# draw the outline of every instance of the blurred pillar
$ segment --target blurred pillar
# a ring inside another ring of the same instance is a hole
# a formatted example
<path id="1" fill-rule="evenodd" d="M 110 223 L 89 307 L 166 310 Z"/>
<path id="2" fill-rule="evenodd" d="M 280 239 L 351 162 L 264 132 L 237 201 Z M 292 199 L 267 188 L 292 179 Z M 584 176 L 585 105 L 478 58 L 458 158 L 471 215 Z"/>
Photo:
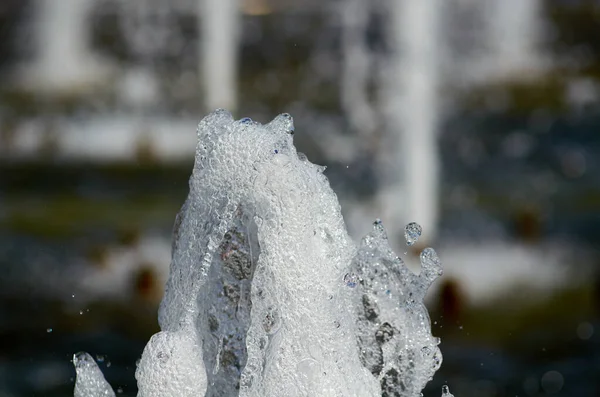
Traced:
<path id="1" fill-rule="evenodd" d="M 235 112 L 237 106 L 237 73 L 239 45 L 239 38 L 241 19 L 239 0 L 200 0 L 201 6 L 201 38 L 200 42 L 201 48 L 200 54 L 201 58 L 201 74 L 203 81 L 205 100 L 205 105 L 208 109 L 225 108 Z"/>
<path id="2" fill-rule="evenodd" d="M 109 70 L 106 62 L 93 55 L 89 47 L 89 28 L 88 19 L 91 7 L 95 4 L 94 0 L 37 0 L 36 15 L 34 25 L 37 58 L 22 78 L 23 84 L 37 90 L 58 91 L 80 89 L 90 84 L 98 82 L 106 77 Z"/>
<path id="3" fill-rule="evenodd" d="M 542 24 L 540 20 L 542 4 L 540 0 L 487 0 L 486 17 L 488 48 L 490 52 L 489 61 L 492 74 L 499 78 L 513 77 L 522 78 L 524 72 L 536 72 L 541 66 L 540 44 Z"/>
<path id="4" fill-rule="evenodd" d="M 370 12 L 371 2 L 363 0 L 346 0 L 340 3 L 340 13 L 342 21 L 342 43 L 343 59 L 341 85 L 341 98 L 343 109 L 352 126 L 363 140 L 373 139 L 372 134 L 375 128 L 376 122 L 375 115 L 368 98 L 368 82 L 372 73 L 370 57 L 366 45 L 366 35 Z"/>
<path id="5" fill-rule="evenodd" d="M 384 176 L 391 186 L 396 186 L 387 196 L 384 208 L 395 210 L 397 219 L 391 220 L 401 228 L 404 223 L 415 221 L 423 227 L 425 241 L 435 237 L 438 220 L 438 163 L 437 136 L 440 116 L 439 89 L 439 75 L 440 61 L 438 45 L 443 41 L 441 33 L 440 17 L 443 0 L 389 0 L 391 23 L 389 29 L 389 36 L 392 53 L 390 66 L 386 73 L 386 116 L 389 141 L 385 143 L 384 150 L 388 155 L 383 170 Z"/>

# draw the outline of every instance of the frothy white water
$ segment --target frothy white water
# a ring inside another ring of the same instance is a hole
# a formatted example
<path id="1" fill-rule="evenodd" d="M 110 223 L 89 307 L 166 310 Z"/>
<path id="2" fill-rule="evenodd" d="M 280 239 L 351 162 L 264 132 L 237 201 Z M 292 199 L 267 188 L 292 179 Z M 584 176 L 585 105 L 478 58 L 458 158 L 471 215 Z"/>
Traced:
<path id="1" fill-rule="evenodd" d="M 294 129 L 291 117 L 284 113 L 265 126 L 246 118 L 235 122 L 228 112 L 219 109 L 205 118 L 198 127 L 199 139 L 189 195 L 175 222 L 170 276 L 159 312 L 159 321 L 162 331 L 154 336 L 146 347 L 136 373 L 140 396 L 241 396 L 245 397 L 298 396 L 378 396 L 383 394 L 416 397 L 441 364 L 438 340 L 431 335 L 429 318 L 422 301 L 429 286 L 441 273 L 440 262 L 432 249 L 426 249 L 421 256 L 422 269 L 419 275 L 411 273 L 389 247 L 383 226 L 378 221 L 357 250 L 347 234 L 337 198 L 323 174 L 324 167 L 314 165 L 295 149 L 292 140 Z"/>
<path id="2" fill-rule="evenodd" d="M 73 363 L 75 367 L 77 376 L 74 393 L 74 397 L 115 397 L 115 394 L 111 387 L 104 378 L 101 371 L 91 355 L 87 353 L 81 352 L 73 355 Z"/>

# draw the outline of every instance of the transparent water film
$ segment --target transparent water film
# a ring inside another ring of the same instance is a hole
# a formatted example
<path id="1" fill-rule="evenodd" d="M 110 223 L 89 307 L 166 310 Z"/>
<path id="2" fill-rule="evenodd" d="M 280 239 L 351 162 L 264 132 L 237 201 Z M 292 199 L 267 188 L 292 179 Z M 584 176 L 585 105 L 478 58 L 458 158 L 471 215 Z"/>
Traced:
<path id="1" fill-rule="evenodd" d="M 323 174 L 324 167 L 311 164 L 293 145 L 293 124 L 291 116 L 283 114 L 264 126 L 247 118 L 236 121 L 225 110 L 217 110 L 202 120 L 198 128 L 199 139 L 188 197 L 176 219 L 173 234 L 170 275 L 159 311 L 160 332 L 152 337 L 144 351 L 136 372 L 140 396 L 182 397 L 201 396 L 218 397 L 335 396 L 343 397 L 416 396 L 442 362 L 437 339 L 431 336 L 429 319 L 422 301 L 428 286 L 442 272 L 434 253 L 425 254 L 421 275 L 411 274 L 389 248 L 380 224 L 366 237 L 358 250 L 347 234 L 337 198 Z"/>
<path id="2" fill-rule="evenodd" d="M 115 397 L 115 394 L 108 382 L 105 379 L 100 369 L 94 360 L 92 356 L 84 352 L 75 353 L 72 360 L 75 367 L 77 377 L 74 392 L 74 397 Z"/>

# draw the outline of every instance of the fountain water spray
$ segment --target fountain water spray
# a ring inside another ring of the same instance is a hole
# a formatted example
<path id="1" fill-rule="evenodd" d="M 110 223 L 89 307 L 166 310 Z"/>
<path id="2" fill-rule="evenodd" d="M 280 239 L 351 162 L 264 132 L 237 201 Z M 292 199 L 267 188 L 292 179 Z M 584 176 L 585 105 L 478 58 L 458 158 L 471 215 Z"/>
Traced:
<path id="1" fill-rule="evenodd" d="M 421 254 L 421 273 L 415 276 L 390 248 L 381 222 L 377 221 L 358 249 L 347 234 L 337 198 L 323 174 L 324 168 L 310 163 L 293 145 L 294 128 L 291 116 L 282 114 L 265 126 L 246 118 L 236 121 L 225 110 L 217 110 L 203 120 L 198 127 L 199 139 L 188 197 L 175 222 L 170 276 L 159 312 L 160 332 L 152 337 L 144 351 L 136 372 L 140 397 L 241 396 L 245 397 L 288 396 L 337 396 L 378 397 L 384 395 L 417 396 L 440 366 L 439 339 L 432 336 L 428 314 L 423 304 L 423 298 L 430 284 L 441 275 L 440 261 L 430 247 Z M 105 381 L 95 365 L 77 365 L 86 354 L 78 353 L 75 361 L 78 371 L 75 395 L 90 397 L 112 395 Z"/>

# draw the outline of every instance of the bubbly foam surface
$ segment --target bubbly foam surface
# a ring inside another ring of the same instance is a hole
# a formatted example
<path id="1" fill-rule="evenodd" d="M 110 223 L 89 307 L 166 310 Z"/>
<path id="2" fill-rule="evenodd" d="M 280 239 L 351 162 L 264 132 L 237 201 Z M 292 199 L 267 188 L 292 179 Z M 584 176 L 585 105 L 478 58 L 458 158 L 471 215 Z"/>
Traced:
<path id="1" fill-rule="evenodd" d="M 246 118 L 236 121 L 225 110 L 216 110 L 199 123 L 195 165 L 190 180 L 190 193 L 175 221 L 170 275 L 159 313 L 160 333 L 152 337 L 144 351 L 136 373 L 140 396 L 236 396 L 251 397 L 302 396 L 416 396 L 442 362 L 437 339 L 431 336 L 429 318 L 422 301 L 428 286 L 442 271 L 433 249 L 422 254 L 422 274 L 413 275 L 389 248 L 383 227 L 376 221 L 374 231 L 365 238 L 358 250 L 347 234 L 337 198 L 323 174 L 324 168 L 310 163 L 293 145 L 293 120 L 288 114 L 282 114 L 265 126 Z"/>
<path id="2" fill-rule="evenodd" d="M 84 352 L 74 354 L 73 359 L 73 363 L 75 367 L 77 377 L 75 386 L 74 395 L 76 397 L 115 397 L 115 394 L 111 387 L 105 379 L 101 371 L 92 356 Z"/>

